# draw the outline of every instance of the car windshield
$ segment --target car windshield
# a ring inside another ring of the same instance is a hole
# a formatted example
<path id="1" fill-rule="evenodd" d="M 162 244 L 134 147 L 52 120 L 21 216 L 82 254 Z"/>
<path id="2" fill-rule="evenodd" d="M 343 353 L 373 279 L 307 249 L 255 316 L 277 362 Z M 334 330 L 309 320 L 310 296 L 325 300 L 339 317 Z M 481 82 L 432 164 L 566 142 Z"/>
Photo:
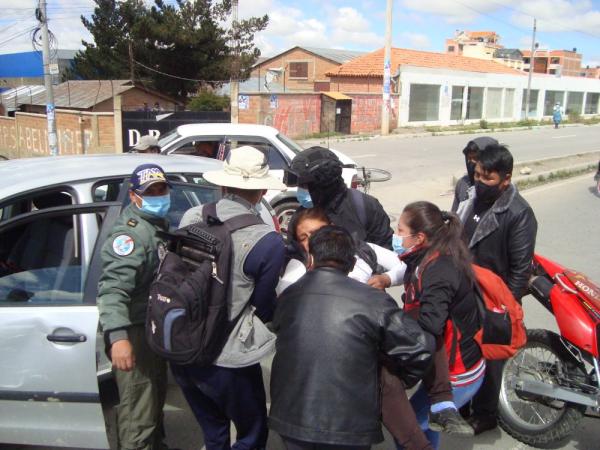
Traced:
<path id="1" fill-rule="evenodd" d="M 280 133 L 277 136 L 277 138 L 296 154 L 300 153 L 304 150 L 301 146 L 288 137 Z"/>
<path id="2" fill-rule="evenodd" d="M 177 132 L 177 128 L 175 128 L 175 129 L 161 136 L 158 142 L 159 146 L 162 148 L 166 146 L 170 143 L 180 138 L 182 136 Z"/>

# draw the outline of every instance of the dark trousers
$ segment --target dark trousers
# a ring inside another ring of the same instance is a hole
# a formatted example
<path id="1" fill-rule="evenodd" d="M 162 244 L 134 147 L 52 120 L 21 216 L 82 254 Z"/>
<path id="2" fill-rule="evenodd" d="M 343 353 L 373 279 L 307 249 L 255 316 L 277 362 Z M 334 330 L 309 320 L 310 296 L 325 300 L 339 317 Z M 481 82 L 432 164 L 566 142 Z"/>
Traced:
<path id="1" fill-rule="evenodd" d="M 383 366 L 381 372 L 382 416 L 383 423 L 395 440 L 403 446 L 405 450 L 430 450 L 433 448 L 427 439 L 418 422 L 413 408 L 408 398 L 403 382 L 397 377 L 392 374 Z"/>
<path id="2" fill-rule="evenodd" d="M 368 450 L 372 447 L 370 445 L 364 446 L 335 445 L 300 441 L 284 437 L 282 437 L 286 448 L 286 450 Z"/>
<path id="3" fill-rule="evenodd" d="M 474 415 L 479 416 L 496 416 L 497 412 L 502 379 L 503 367 L 507 360 L 487 360 L 485 376 L 483 383 L 477 394 L 473 398 L 471 405 L 472 410 Z"/>
<path id="4" fill-rule="evenodd" d="M 436 343 L 436 351 L 433 359 L 433 363 L 429 371 L 423 379 L 423 384 L 427 391 L 431 404 L 448 401 L 453 401 L 452 387 L 450 381 L 448 356 L 443 338 L 437 338 Z"/>
<path id="5" fill-rule="evenodd" d="M 207 450 L 258 450 L 265 449 L 268 435 L 266 412 L 266 398 L 260 365 L 256 364 L 245 368 L 226 368 L 214 366 L 204 367 L 171 365 L 173 374 L 203 431 Z M 236 442 L 231 446 L 230 439 L 230 422 L 235 424 L 237 433 Z"/>

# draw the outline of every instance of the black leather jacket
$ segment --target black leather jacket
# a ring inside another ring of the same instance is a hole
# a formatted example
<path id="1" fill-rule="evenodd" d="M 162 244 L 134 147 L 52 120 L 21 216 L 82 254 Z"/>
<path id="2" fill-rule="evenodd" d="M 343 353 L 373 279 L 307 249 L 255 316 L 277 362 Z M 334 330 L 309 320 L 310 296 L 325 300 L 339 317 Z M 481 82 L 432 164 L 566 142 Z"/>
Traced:
<path id="1" fill-rule="evenodd" d="M 515 297 L 519 301 L 526 294 L 537 233 L 537 222 L 532 209 L 526 201 L 518 192 L 515 186 L 511 184 L 502 194 L 480 220 L 469 243 L 469 247 L 473 255 L 474 263 L 491 270 L 504 280 Z M 463 224 L 473 211 L 474 198 L 465 201 L 460 204 L 457 212 Z"/>
<path id="2" fill-rule="evenodd" d="M 283 436 L 308 442 L 343 445 L 369 445 L 383 440 L 380 421 L 381 413 L 379 382 L 379 357 L 383 354 L 386 359 L 386 366 L 409 386 L 415 384 L 428 368 L 434 346 L 433 336 L 423 332 L 416 322 L 403 315 L 394 300 L 385 293 L 349 278 L 342 272 L 332 268 L 319 268 L 307 273 L 280 296 L 273 323 L 274 330 L 277 334 L 276 351 L 271 372 L 271 394 L 270 427 Z"/>
<path id="3" fill-rule="evenodd" d="M 350 190 L 340 178 L 339 182 L 323 190 L 314 188 L 310 189 L 314 204 L 324 209 L 333 223 L 347 229 L 357 241 L 370 242 L 391 250 L 393 230 L 390 225 L 390 219 L 377 199 L 360 191 L 355 191 L 353 196 L 351 188 Z M 363 215 L 357 210 L 364 206 Z"/>

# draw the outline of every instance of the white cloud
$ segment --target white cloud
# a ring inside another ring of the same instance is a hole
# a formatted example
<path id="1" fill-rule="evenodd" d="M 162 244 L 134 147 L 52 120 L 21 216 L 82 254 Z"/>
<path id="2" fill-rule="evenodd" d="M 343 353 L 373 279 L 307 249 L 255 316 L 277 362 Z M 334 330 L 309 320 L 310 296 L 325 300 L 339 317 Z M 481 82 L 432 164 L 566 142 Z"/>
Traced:
<path id="1" fill-rule="evenodd" d="M 332 21 L 332 26 L 339 30 L 355 33 L 368 32 L 370 28 L 370 24 L 366 18 L 361 13 L 355 9 L 350 7 L 343 7 L 338 9 L 336 15 Z"/>
<path id="2" fill-rule="evenodd" d="M 424 34 L 419 33 L 407 32 L 402 32 L 400 36 L 401 40 L 399 47 L 412 48 L 420 50 L 427 50 L 431 48 L 431 42 L 428 36 Z"/>
<path id="3" fill-rule="evenodd" d="M 600 32 L 596 31 L 600 28 L 600 10 L 594 8 L 594 4 L 588 0 L 580 1 L 552 0 L 530 0 L 519 5 L 518 10 L 513 14 L 511 19 L 516 25 L 527 28 L 532 26 L 532 17 L 536 16 L 538 29 L 541 32 L 581 31 L 600 36 Z"/>
<path id="4" fill-rule="evenodd" d="M 446 21 L 450 23 L 469 23 L 473 21 L 482 13 L 489 13 L 498 9 L 502 8 L 502 5 L 509 5 L 514 3 L 512 0 L 499 2 L 487 0 L 462 0 L 459 2 L 451 0 L 402 0 L 403 6 L 412 10 L 427 13 L 433 14 L 445 17 Z"/>

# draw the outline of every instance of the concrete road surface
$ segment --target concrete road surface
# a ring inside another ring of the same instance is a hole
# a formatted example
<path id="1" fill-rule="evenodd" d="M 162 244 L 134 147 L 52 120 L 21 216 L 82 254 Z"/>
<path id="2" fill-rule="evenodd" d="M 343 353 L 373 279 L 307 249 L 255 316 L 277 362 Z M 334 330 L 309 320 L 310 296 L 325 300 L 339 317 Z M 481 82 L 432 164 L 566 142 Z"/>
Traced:
<path id="1" fill-rule="evenodd" d="M 460 135 L 409 138 L 394 136 L 363 141 L 344 142 L 331 142 L 331 147 L 346 153 L 356 161 L 359 166 L 382 168 L 392 173 L 392 181 L 372 184 L 371 193 L 377 197 L 392 216 L 396 216 L 405 204 L 417 200 L 428 199 L 442 203 L 446 196 L 451 204 L 454 182 L 465 174 L 465 168 L 462 150 L 468 141 L 481 135 Z M 600 126 L 582 126 L 576 127 L 508 132 L 493 132 L 488 135 L 508 145 L 517 163 L 539 159 L 600 150 Z"/>

